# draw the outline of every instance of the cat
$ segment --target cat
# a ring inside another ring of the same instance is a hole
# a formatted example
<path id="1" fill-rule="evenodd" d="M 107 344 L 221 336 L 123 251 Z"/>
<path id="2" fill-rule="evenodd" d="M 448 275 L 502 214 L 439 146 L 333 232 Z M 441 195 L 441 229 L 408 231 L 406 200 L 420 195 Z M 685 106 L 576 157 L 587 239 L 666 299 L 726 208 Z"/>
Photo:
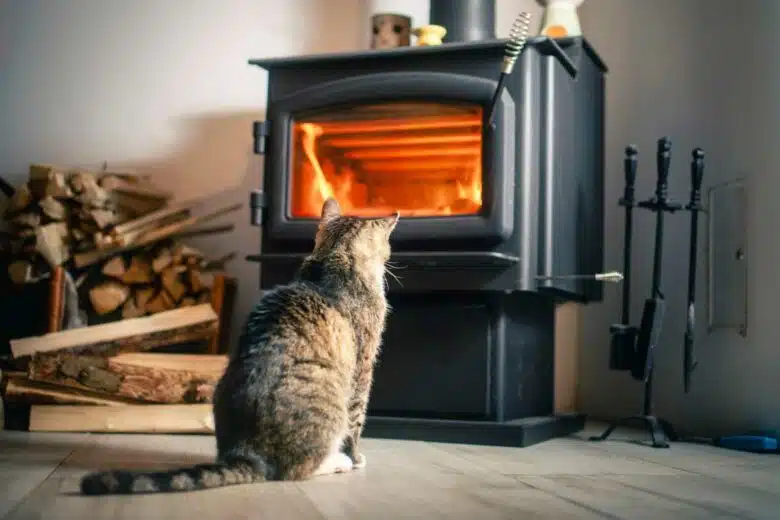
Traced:
<path id="1" fill-rule="evenodd" d="M 237 348 L 232 350 L 226 370 L 214 389 L 213 410 L 217 451 L 217 462 L 164 471 L 146 472 L 111 470 L 89 474 L 81 480 L 81 492 L 90 495 L 188 491 L 271 480 L 304 480 L 315 476 L 346 472 L 364 467 L 367 459 L 359 450 L 376 360 L 388 310 L 385 275 L 391 249 L 389 240 L 400 214 L 378 218 L 343 216 L 338 202 L 331 197 L 323 204 L 312 253 L 304 259 L 293 282 L 266 292 L 246 320 Z"/>

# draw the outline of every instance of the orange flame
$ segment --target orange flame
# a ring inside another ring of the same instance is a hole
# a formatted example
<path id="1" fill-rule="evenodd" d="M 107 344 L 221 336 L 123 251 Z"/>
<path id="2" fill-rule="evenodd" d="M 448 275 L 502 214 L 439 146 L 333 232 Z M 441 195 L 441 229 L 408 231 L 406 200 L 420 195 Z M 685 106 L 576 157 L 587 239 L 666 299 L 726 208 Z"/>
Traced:
<path id="1" fill-rule="evenodd" d="M 481 112 L 473 110 L 466 114 L 351 121 L 338 120 L 296 123 L 291 190 L 291 216 L 295 218 L 316 218 L 327 197 L 336 197 L 345 213 L 363 216 L 387 215 L 398 209 L 403 217 L 419 217 L 478 214 L 482 205 Z"/>

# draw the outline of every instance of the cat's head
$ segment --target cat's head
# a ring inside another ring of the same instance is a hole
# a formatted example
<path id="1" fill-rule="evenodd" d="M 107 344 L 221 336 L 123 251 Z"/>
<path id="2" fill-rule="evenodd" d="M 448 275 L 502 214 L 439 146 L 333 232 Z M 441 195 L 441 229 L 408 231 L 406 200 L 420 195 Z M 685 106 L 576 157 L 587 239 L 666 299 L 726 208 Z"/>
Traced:
<path id="1" fill-rule="evenodd" d="M 384 264 L 389 260 L 391 251 L 389 238 L 399 219 L 398 212 L 390 216 L 375 218 L 365 218 L 342 215 L 340 206 L 334 198 L 328 198 L 323 205 L 321 217 L 315 239 L 315 245 L 314 254 L 320 257 L 332 256 L 348 262 L 357 267 L 370 270 L 370 276 L 380 276 L 384 280 Z"/>

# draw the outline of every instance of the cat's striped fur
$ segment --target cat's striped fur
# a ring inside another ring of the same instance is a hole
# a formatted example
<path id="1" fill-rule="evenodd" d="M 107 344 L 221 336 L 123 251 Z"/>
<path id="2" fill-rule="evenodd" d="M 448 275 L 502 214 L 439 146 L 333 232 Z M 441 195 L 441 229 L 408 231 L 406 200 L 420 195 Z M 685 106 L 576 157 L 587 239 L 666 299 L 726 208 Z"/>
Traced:
<path id="1" fill-rule="evenodd" d="M 376 360 L 387 311 L 385 292 L 385 264 L 390 256 L 389 238 L 399 216 L 371 219 L 342 216 L 338 203 L 330 198 L 324 205 L 313 252 L 304 262 L 295 281 L 267 292 L 248 318 L 239 343 L 231 354 L 230 362 L 214 393 L 214 415 L 218 456 L 216 463 L 156 472 L 106 471 L 87 475 L 81 482 L 82 493 L 91 494 L 186 491 L 268 480 L 299 480 L 322 474 L 348 471 L 366 464 L 358 449 Z"/>

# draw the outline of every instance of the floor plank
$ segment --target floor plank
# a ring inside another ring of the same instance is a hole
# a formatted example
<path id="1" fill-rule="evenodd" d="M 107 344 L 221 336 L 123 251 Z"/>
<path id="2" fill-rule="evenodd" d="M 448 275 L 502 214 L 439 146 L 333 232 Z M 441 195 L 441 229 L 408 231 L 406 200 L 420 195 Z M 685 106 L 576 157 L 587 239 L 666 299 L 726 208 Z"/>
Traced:
<path id="1" fill-rule="evenodd" d="M 51 437 L 44 434 L 30 434 L 22 432 L 3 431 L 0 437 L 0 518 L 7 514 L 47 479 L 56 469 L 83 441 L 83 436 L 61 436 Z"/>
<path id="2" fill-rule="evenodd" d="M 558 439 L 523 449 L 372 439 L 364 440 L 362 447 L 369 464 L 364 470 L 301 482 L 279 483 L 275 482 L 182 494 L 106 497 L 84 497 L 77 494 L 80 477 L 91 470 L 111 468 L 158 469 L 211 461 L 215 453 L 214 438 L 201 435 L 32 434 L 0 431 L 0 517 L 6 520 L 95 518 L 104 519 L 166 518 L 190 520 L 195 517 L 307 520 L 396 519 L 400 518 L 516 520 L 521 519 L 722 519 L 776 519 L 780 505 L 780 457 L 728 451 L 708 446 L 675 443 L 669 450 L 658 450 L 618 440 L 595 444 L 576 437 Z"/>

